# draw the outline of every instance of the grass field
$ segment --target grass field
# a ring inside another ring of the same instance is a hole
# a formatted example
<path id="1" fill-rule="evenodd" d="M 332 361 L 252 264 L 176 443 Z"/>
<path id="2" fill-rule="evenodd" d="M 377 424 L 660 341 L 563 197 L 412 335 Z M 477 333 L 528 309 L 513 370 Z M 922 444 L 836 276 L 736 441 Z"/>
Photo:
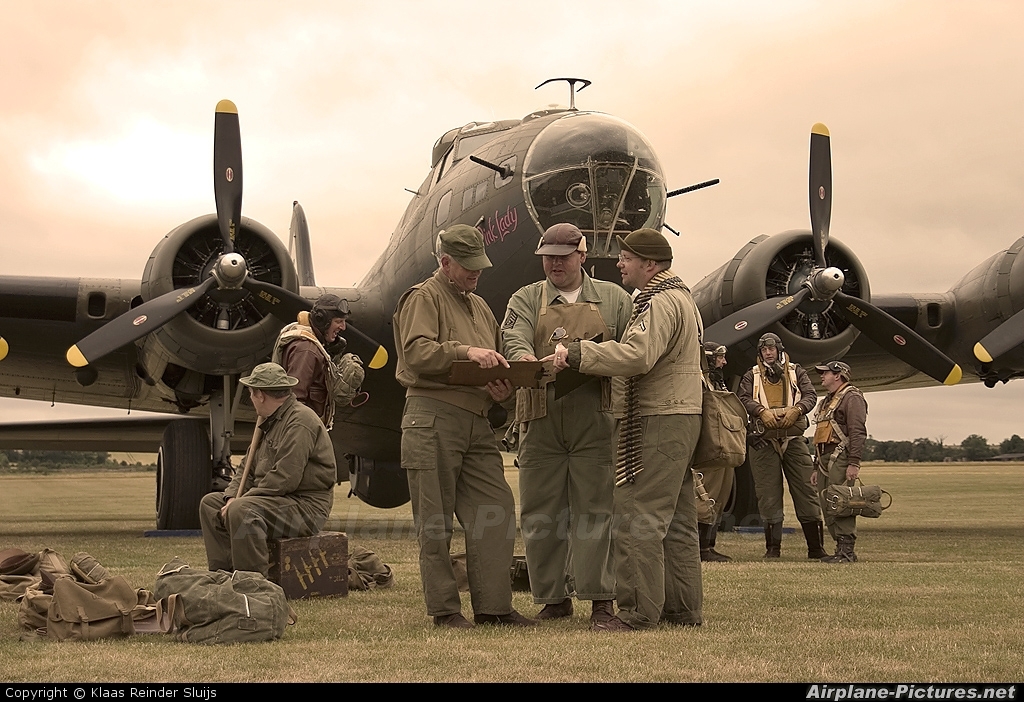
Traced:
<path id="1" fill-rule="evenodd" d="M 762 562 L 763 536 L 728 533 L 719 536 L 719 550 L 734 556 L 734 563 L 704 565 L 704 627 L 666 628 L 623 635 L 594 634 L 587 630 L 588 607 L 580 607 L 573 618 L 522 631 L 483 627 L 459 632 L 433 628 L 424 611 L 409 507 L 380 511 L 348 498 L 340 487 L 329 527 L 348 532 L 353 543 L 373 549 L 396 570 L 396 586 L 392 590 L 353 593 L 346 598 L 294 602 L 300 621 L 277 643 L 211 648 L 179 643 L 154 635 L 126 640 L 60 644 L 18 641 L 15 603 L 0 602 L 0 680 L 9 681 L 799 681 L 1024 681 L 1024 577 L 1024 464 L 879 464 L 864 466 L 864 480 L 880 484 L 894 495 L 893 507 L 877 520 L 859 519 L 858 564 L 836 567 L 808 561 L 801 534 L 786 534 L 781 562 Z M 68 557 L 83 549 L 137 587 L 152 588 L 156 571 L 175 555 L 205 567 L 201 538 L 145 538 L 142 533 L 154 526 L 154 478 L 147 473 L 95 473 L 86 475 L 0 476 L 0 545 L 35 550 L 50 546 Z M 515 593 L 515 607 L 529 616 L 539 611 L 526 593 Z M 788 504 L 786 526 L 797 526 Z M 515 470 L 506 473 L 516 490 Z"/>

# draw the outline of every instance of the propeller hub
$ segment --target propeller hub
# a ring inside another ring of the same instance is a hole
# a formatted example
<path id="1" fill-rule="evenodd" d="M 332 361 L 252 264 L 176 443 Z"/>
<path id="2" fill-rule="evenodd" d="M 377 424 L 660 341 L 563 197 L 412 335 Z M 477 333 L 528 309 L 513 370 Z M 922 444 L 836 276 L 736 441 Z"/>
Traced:
<path id="1" fill-rule="evenodd" d="M 240 254 L 232 252 L 222 256 L 212 270 L 213 275 L 217 279 L 219 287 L 229 289 L 239 289 L 247 276 L 247 268 L 245 260 Z"/>
<path id="2" fill-rule="evenodd" d="M 810 276 L 808 281 L 814 298 L 819 300 L 826 299 L 831 299 L 842 287 L 845 283 L 845 276 L 839 268 L 835 267 L 829 267 L 824 269 L 820 269 L 816 271 Z"/>

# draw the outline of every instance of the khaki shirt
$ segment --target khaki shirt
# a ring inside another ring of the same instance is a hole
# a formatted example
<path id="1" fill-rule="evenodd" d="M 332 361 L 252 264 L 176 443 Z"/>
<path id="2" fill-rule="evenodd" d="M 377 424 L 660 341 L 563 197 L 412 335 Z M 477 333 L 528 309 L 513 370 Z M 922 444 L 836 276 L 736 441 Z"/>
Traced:
<path id="1" fill-rule="evenodd" d="M 620 342 L 609 341 L 598 344 L 587 341 L 580 341 L 580 372 L 613 377 L 613 411 L 617 417 L 625 416 L 625 379 L 637 375 L 643 376 L 639 382 L 640 415 L 700 414 L 702 406 L 702 378 L 700 361 L 703 351 L 698 339 L 702 324 L 699 313 L 689 292 L 680 288 L 658 293 L 626 328 Z M 670 271 L 662 271 L 648 285 L 673 275 Z"/>
<path id="2" fill-rule="evenodd" d="M 505 358 L 518 361 L 525 354 L 538 355 L 534 346 L 535 327 L 542 304 L 542 294 L 546 295 L 549 307 L 565 302 L 557 288 L 546 279 L 525 286 L 512 295 L 509 301 L 501 332 Z M 627 325 L 632 311 L 632 303 L 628 294 L 617 284 L 601 280 L 595 280 L 584 272 L 582 288 L 577 303 L 587 302 L 596 304 L 614 340 L 619 341 Z"/>
<path id="3" fill-rule="evenodd" d="M 440 268 L 433 276 L 405 293 L 400 300 L 393 318 L 396 347 L 396 378 L 407 390 L 407 396 L 426 396 L 441 400 L 483 416 L 493 402 L 485 388 L 447 385 L 445 378 L 455 360 L 467 360 L 470 346 L 497 351 L 500 345 L 498 325 L 490 309 L 482 298 L 472 293 L 462 293 L 447 278 Z"/>
<path id="4" fill-rule="evenodd" d="M 294 396 L 289 396 L 283 405 L 262 423 L 264 435 L 257 447 L 252 468 L 249 474 L 243 495 L 305 498 L 315 502 L 329 514 L 333 501 L 333 492 L 337 471 L 333 445 L 323 424 L 312 410 L 298 402 Z M 234 497 L 237 493 L 242 471 L 237 471 L 225 492 L 226 497 Z"/>

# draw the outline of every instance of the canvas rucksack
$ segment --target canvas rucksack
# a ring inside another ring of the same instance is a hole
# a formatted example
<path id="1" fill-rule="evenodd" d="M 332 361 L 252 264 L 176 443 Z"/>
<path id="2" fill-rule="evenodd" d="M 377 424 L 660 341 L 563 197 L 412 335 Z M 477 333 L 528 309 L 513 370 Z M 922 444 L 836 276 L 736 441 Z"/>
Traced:
<path id="1" fill-rule="evenodd" d="M 197 570 L 177 558 L 164 566 L 158 574 L 153 592 L 163 603 L 163 610 L 170 621 L 170 634 L 180 641 L 209 644 L 267 641 L 281 638 L 287 625 L 295 622 L 295 616 L 288 604 L 283 589 L 257 572 L 239 571 L 234 572 Z"/>
<path id="2" fill-rule="evenodd" d="M 133 612 L 140 601 L 138 594 L 122 576 L 112 576 L 97 584 L 81 583 L 70 577 L 59 577 L 54 584 L 52 600 L 49 605 L 46 626 L 46 637 L 52 640 L 94 640 L 102 638 L 130 636 L 135 633 Z"/>

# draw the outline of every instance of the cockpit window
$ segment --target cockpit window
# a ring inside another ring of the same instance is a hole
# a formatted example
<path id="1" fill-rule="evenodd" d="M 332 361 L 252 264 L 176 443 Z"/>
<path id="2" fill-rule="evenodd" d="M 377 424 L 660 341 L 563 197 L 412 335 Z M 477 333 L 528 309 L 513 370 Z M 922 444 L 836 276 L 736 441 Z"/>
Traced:
<path id="1" fill-rule="evenodd" d="M 460 160 L 470 155 L 483 145 L 497 137 L 502 132 L 498 131 L 479 135 L 465 136 L 459 139 L 456 149 L 456 160 Z"/>
<path id="2" fill-rule="evenodd" d="M 594 252 L 611 253 L 615 234 L 622 235 L 643 227 L 660 227 L 666 208 L 666 192 L 660 166 L 649 143 L 638 131 L 626 122 L 607 115 L 591 113 L 572 113 L 552 123 L 535 139 L 525 160 L 524 171 L 531 208 L 542 230 L 558 222 L 570 222 L 587 234 Z"/>

